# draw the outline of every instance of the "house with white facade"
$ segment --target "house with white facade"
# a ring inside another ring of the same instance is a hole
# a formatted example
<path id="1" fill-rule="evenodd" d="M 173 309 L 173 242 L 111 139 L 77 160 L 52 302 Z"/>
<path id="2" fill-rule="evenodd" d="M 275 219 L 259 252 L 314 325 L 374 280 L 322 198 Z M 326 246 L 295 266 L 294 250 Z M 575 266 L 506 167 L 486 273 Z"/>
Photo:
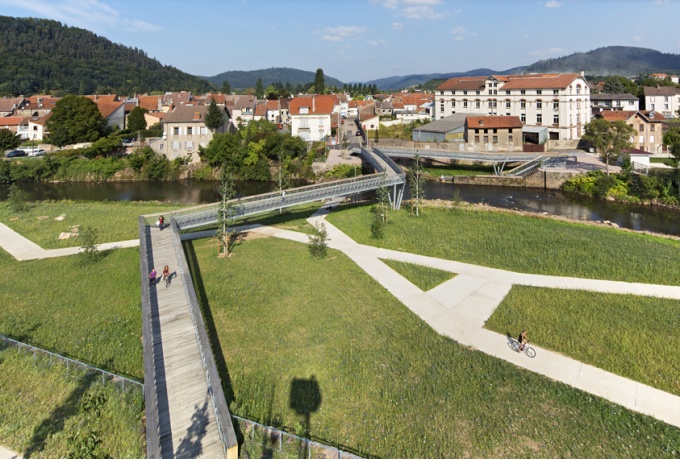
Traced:
<path id="1" fill-rule="evenodd" d="M 584 131 L 584 127 L 590 120 L 590 89 L 586 80 L 581 74 L 561 74 L 493 75 L 485 77 L 472 77 L 452 78 L 438 86 L 435 91 L 434 112 L 434 119 L 437 120 L 455 113 L 483 112 L 491 116 L 498 115 L 519 117 L 524 126 L 543 127 L 547 128 L 550 140 L 574 141 L 580 139 Z"/>
<path id="2" fill-rule="evenodd" d="M 222 107 L 224 114 L 224 122 L 222 126 L 216 129 L 214 133 L 206 127 L 204 119 L 209 106 L 203 105 L 184 104 L 176 107 L 173 111 L 166 114 L 163 120 L 164 131 L 163 138 L 149 144 L 153 150 L 164 155 L 171 160 L 179 157 L 186 158 L 195 163 L 200 161 L 198 150 L 199 146 L 206 147 L 212 139 L 214 134 L 226 132 L 230 124 L 229 113 Z"/>
<path id="3" fill-rule="evenodd" d="M 246 95 L 239 95 L 235 100 L 232 109 L 232 116 L 235 124 L 240 127 L 246 124 L 254 119 L 255 110 L 257 102 L 256 96 Z"/>
<path id="4" fill-rule="evenodd" d="M 661 113 L 667 118 L 674 118 L 678 116 L 678 111 L 680 108 L 680 88 L 668 86 L 658 86 L 656 87 L 644 87 L 645 105 L 645 110 L 653 110 Z"/>
<path id="5" fill-rule="evenodd" d="M 335 101 L 331 96 L 325 95 L 313 95 L 309 96 L 302 96 L 293 98 L 289 104 L 289 113 L 291 125 L 291 135 L 300 137 L 306 141 L 320 141 L 331 135 L 331 116 L 335 105 Z"/>
<path id="6" fill-rule="evenodd" d="M 639 99 L 634 95 L 627 93 L 591 93 L 590 97 L 592 113 L 593 116 L 604 110 L 621 110 L 636 111 L 640 109 L 639 104 Z"/>

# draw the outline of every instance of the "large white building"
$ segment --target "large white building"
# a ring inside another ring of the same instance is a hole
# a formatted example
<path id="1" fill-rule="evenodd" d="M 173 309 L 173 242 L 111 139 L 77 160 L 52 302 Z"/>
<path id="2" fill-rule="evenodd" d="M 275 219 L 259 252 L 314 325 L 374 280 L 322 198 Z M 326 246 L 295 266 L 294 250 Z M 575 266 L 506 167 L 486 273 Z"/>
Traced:
<path id="1" fill-rule="evenodd" d="M 435 89 L 434 119 L 438 120 L 456 113 L 470 114 L 482 112 L 491 115 L 518 116 L 524 126 L 541 127 L 547 128 L 550 140 L 577 140 L 584 134 L 584 126 L 590 121 L 590 90 L 585 78 L 578 73 L 561 74 L 493 75 L 486 77 L 466 77 L 449 79 Z"/>
<path id="2" fill-rule="evenodd" d="M 680 88 L 668 86 L 660 86 L 658 87 L 644 87 L 645 109 L 659 112 L 667 118 L 673 118 L 678 116 L 678 111 L 680 108 Z"/>

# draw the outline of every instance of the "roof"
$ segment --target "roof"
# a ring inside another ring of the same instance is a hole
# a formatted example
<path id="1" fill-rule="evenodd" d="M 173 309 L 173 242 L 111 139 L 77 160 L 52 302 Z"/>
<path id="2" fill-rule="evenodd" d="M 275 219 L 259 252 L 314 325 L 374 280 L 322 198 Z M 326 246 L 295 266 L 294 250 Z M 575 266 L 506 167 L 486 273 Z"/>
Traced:
<path id="1" fill-rule="evenodd" d="M 466 114 L 452 114 L 452 115 L 416 128 L 412 131 L 418 131 L 440 133 L 447 133 L 459 129 L 465 125 L 466 118 L 470 115 Z M 483 114 L 472 114 L 474 115 L 483 116 Z"/>
<path id="2" fill-rule="evenodd" d="M 279 100 L 268 100 L 267 103 L 267 110 L 270 111 L 274 111 L 279 110 Z"/>
<path id="3" fill-rule="evenodd" d="M 289 104 L 289 111 L 290 115 L 300 115 L 300 108 L 307 107 L 309 109 L 308 114 L 332 114 L 335 103 L 332 97 L 325 95 L 311 95 L 313 96 L 296 97 L 291 100 Z"/>
<path id="4" fill-rule="evenodd" d="M 52 115 L 53 112 L 48 112 L 47 114 L 41 117 L 32 117 L 29 121 L 29 123 L 37 124 L 43 126 L 45 126 L 47 122 Z"/>
<path id="5" fill-rule="evenodd" d="M 563 89 L 568 87 L 576 78 L 582 78 L 579 74 L 573 73 L 565 74 L 537 74 L 515 75 L 495 75 L 479 77 L 466 77 L 452 78 L 441 84 L 436 89 L 440 91 L 445 90 L 468 90 L 481 91 L 485 89 L 485 84 L 488 79 L 494 79 L 504 83 L 502 87 L 503 90 L 522 89 Z"/>
<path id="6" fill-rule="evenodd" d="M 265 116 L 266 114 L 267 108 L 267 104 L 266 102 L 264 103 L 258 103 L 256 107 L 255 106 L 255 111 L 254 115 L 257 116 Z"/>
<path id="7" fill-rule="evenodd" d="M 178 105 L 173 111 L 166 114 L 164 118 L 164 123 L 188 123 L 203 122 L 208 107 L 204 105 Z"/>
<path id="8" fill-rule="evenodd" d="M 233 110 L 239 110 L 247 107 L 252 109 L 256 104 L 257 100 L 256 100 L 255 96 L 247 95 L 241 95 L 243 96 L 238 96 L 234 103 Z"/>
<path id="9" fill-rule="evenodd" d="M 680 89 L 672 86 L 668 86 L 650 87 L 644 86 L 644 96 L 672 96 L 680 94 Z"/>
<path id="10" fill-rule="evenodd" d="M 595 93 L 590 95 L 590 101 L 614 100 L 638 100 L 637 96 L 627 93 Z"/>
<path id="11" fill-rule="evenodd" d="M 0 98 L 0 112 L 12 112 L 16 108 L 24 101 L 24 97 L 18 97 L 16 98 Z"/>
<path id="12" fill-rule="evenodd" d="M 650 152 L 648 152 L 643 150 L 632 148 L 628 149 L 623 149 L 623 152 L 629 154 L 629 155 L 640 156 L 649 156 L 654 155 Z"/>
<path id="13" fill-rule="evenodd" d="M 446 81 L 437 87 L 436 90 L 482 90 L 485 88 L 485 82 L 488 77 L 461 77 L 459 78 L 452 78 Z"/>
<path id="14" fill-rule="evenodd" d="M 665 117 L 658 111 L 641 110 L 637 111 L 616 111 L 606 110 L 595 115 L 609 121 L 627 121 L 635 115 L 638 115 L 648 122 L 661 122 L 665 120 Z"/>
<path id="15" fill-rule="evenodd" d="M 168 106 L 172 105 L 177 106 L 185 103 L 191 100 L 191 92 L 182 91 L 180 92 L 166 92 L 163 98 L 162 103 L 164 106 Z"/>
<path id="16" fill-rule="evenodd" d="M 547 127 L 541 126 L 524 126 L 522 129 L 523 132 L 530 133 L 539 133 L 539 134 L 545 131 L 547 131 Z"/>
<path id="17" fill-rule="evenodd" d="M 467 125 L 469 129 L 474 128 L 491 128 L 495 129 L 499 128 L 503 129 L 516 128 L 520 128 L 523 126 L 519 116 L 467 116 Z"/>
<path id="18" fill-rule="evenodd" d="M 162 100 L 161 96 L 138 96 L 139 107 L 143 108 L 150 112 L 155 112 L 159 111 L 162 104 Z"/>
<path id="19" fill-rule="evenodd" d="M 24 117 L 20 117 L 16 116 L 17 117 L 0 117 L 0 126 L 16 126 L 20 125 Z"/>

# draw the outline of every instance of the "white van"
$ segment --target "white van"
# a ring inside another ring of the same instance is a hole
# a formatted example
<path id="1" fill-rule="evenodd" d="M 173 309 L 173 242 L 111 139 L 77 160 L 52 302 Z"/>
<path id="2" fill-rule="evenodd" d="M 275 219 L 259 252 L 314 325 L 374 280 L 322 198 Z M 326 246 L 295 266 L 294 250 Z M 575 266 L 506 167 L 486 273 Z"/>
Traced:
<path id="1" fill-rule="evenodd" d="M 46 153 L 47 152 L 43 149 L 32 149 L 30 150 L 26 150 L 28 156 L 44 156 Z"/>

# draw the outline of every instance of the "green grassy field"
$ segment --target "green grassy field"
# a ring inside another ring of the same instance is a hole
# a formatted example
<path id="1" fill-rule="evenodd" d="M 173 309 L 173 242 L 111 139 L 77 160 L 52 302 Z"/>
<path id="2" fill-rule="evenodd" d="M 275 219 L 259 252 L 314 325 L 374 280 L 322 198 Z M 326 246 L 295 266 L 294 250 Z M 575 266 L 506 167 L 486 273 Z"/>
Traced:
<path id="1" fill-rule="evenodd" d="M 653 163 L 658 163 L 665 164 L 669 166 L 672 166 L 671 161 L 669 158 L 650 158 L 650 162 Z"/>
<path id="2" fill-rule="evenodd" d="M 55 360 L 50 364 L 48 358 L 0 346 L 0 443 L 28 458 L 142 458 L 146 456 L 142 416 L 143 412 L 143 398 L 141 387 L 122 389 L 114 383 L 102 384 L 100 376 L 82 372 Z"/>
<path id="3" fill-rule="evenodd" d="M 494 173 L 493 166 L 476 164 L 471 165 L 425 165 L 424 170 L 425 174 L 435 177 L 444 176 L 461 176 L 484 175 L 493 175 Z"/>
<path id="4" fill-rule="evenodd" d="M 76 226 L 96 228 L 99 234 L 99 242 L 113 242 L 139 238 L 138 221 L 138 215 L 179 209 L 182 205 L 162 203 L 140 202 L 84 202 L 63 200 L 65 201 L 47 201 L 31 204 L 30 209 L 24 212 L 15 212 L 10 209 L 8 202 L 0 202 L 0 221 L 17 232 L 45 249 L 51 249 L 76 246 L 81 245 L 78 238 L 58 240 L 60 233 L 69 231 Z M 62 215 L 66 216 L 64 220 L 60 221 L 53 220 Z"/>
<path id="5" fill-rule="evenodd" d="M 549 289 L 515 285 L 485 325 L 488 329 L 502 333 L 527 329 L 532 343 L 557 351 L 581 361 L 668 392 L 680 395 L 680 337 L 677 333 L 680 328 L 680 307 L 677 300 L 571 290 Z"/>
<path id="6" fill-rule="evenodd" d="M 185 246 L 230 406 L 234 413 L 299 433 L 309 430 L 312 438 L 336 445 L 349 446 L 360 455 L 384 457 L 673 457 L 680 455 L 680 433 L 678 429 L 469 349 L 437 334 L 342 254 L 331 250 L 327 259 L 311 259 L 305 245 L 288 241 L 262 238 L 245 241 L 230 258 L 217 258 L 214 240 L 187 242 Z"/>
<path id="7" fill-rule="evenodd" d="M 422 290 L 427 291 L 439 285 L 440 284 L 453 278 L 456 274 L 424 266 L 386 259 L 381 260 Z"/>
<path id="8" fill-rule="evenodd" d="M 141 379 L 143 374 L 141 335 L 141 297 L 139 275 L 139 249 L 133 248 L 105 252 L 101 260 L 93 265 L 83 263 L 81 256 L 75 256 L 19 262 L 0 249 L 0 278 L 4 282 L 0 291 L 0 334 L 76 359 L 112 372 Z"/>
<path id="9" fill-rule="evenodd" d="M 385 237 L 380 240 L 372 239 L 370 230 L 371 218 L 369 206 L 340 208 L 329 215 L 327 219 L 359 243 L 518 272 L 661 284 L 676 284 L 680 278 L 680 265 L 676 263 L 680 241 L 604 228 L 540 218 L 527 217 L 509 213 L 458 208 L 448 209 L 427 207 L 418 218 L 404 209 L 390 213 L 390 221 L 385 227 Z"/>

